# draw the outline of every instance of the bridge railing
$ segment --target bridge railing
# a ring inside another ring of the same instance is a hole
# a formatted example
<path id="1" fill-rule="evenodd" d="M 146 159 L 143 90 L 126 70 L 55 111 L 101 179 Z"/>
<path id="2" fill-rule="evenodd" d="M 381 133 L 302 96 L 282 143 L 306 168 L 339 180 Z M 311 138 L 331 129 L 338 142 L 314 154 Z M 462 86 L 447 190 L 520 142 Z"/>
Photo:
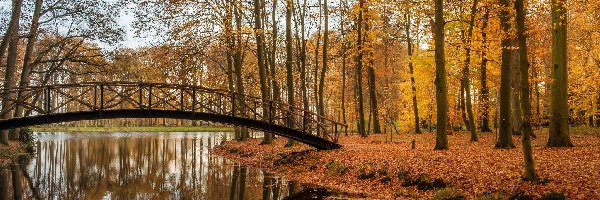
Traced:
<path id="1" fill-rule="evenodd" d="M 22 109 L 24 116 L 46 115 L 60 113 L 125 109 L 148 110 L 164 110 L 187 111 L 193 113 L 210 113 L 245 118 L 299 130 L 305 133 L 315 135 L 331 141 L 337 142 L 339 134 L 345 125 L 304 109 L 289 105 L 285 103 L 226 91 L 188 85 L 156 83 L 118 82 L 88 82 L 75 84 L 64 84 L 18 88 L 0 92 L 1 107 L 0 116 L 5 119 L 12 118 L 15 110 Z M 22 98 L 16 98 L 20 92 Z"/>

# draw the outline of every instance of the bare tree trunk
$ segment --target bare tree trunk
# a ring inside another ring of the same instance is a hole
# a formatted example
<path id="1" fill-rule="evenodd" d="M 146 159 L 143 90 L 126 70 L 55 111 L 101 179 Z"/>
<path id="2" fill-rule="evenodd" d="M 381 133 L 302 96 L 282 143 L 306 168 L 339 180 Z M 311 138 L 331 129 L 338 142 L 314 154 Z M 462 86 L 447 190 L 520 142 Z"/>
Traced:
<path id="1" fill-rule="evenodd" d="M 291 112 L 291 107 L 295 106 L 294 101 L 294 86 L 292 60 L 292 33 L 291 26 L 292 10 L 294 7 L 293 0 L 286 0 L 286 71 L 287 77 L 286 75 L 287 87 L 287 101 L 290 106 L 288 112 Z M 288 116 L 288 127 L 293 128 L 294 125 L 291 118 L 293 116 Z M 290 146 L 293 144 L 293 140 L 290 139 L 286 145 L 286 146 Z"/>
<path id="2" fill-rule="evenodd" d="M 328 51 L 328 29 L 329 31 L 328 22 L 328 0 L 324 0 L 323 8 L 324 18 L 324 28 L 325 28 L 323 36 L 323 67 L 321 71 L 318 94 L 318 114 L 322 116 L 325 116 L 324 105 L 323 94 L 324 96 L 324 89 L 325 77 L 327 69 L 327 65 L 328 57 L 327 55 Z M 322 117 L 321 119 L 321 123 L 324 123 L 324 119 Z"/>
<path id="3" fill-rule="evenodd" d="M 345 38 L 344 39 L 343 37 L 341 46 L 342 45 L 341 49 L 342 55 L 342 70 L 341 75 L 342 79 L 341 98 L 341 102 L 342 118 L 343 122 L 341 123 L 347 124 L 346 111 L 346 106 L 345 101 L 346 97 L 345 93 L 346 89 L 346 62 L 347 54 L 346 56 L 347 46 L 347 42 Z M 344 28 L 344 24 L 345 24 L 344 20 L 345 13 L 341 14 L 340 27 L 340 32 L 342 36 L 346 35 L 345 29 Z M 343 5 L 347 2 L 340 0 L 340 5 Z M 343 127 L 345 128 L 345 132 L 347 135 L 347 127 Z"/>
<path id="4" fill-rule="evenodd" d="M 508 0 L 500 0 L 499 3 L 502 7 L 499 13 L 500 23 L 502 30 L 502 38 L 501 42 L 502 50 L 501 75 L 499 98 L 500 104 L 499 135 L 498 140 L 495 146 L 497 148 L 514 148 L 515 146 L 512 139 L 511 126 L 511 104 L 510 100 L 511 94 L 511 66 L 510 66 L 512 51 L 509 47 L 511 46 L 511 39 L 509 35 L 511 25 L 509 22 L 510 18 L 509 13 L 510 4 Z"/>
<path id="5" fill-rule="evenodd" d="M 531 118 L 532 114 L 531 109 L 528 72 L 529 64 L 527 56 L 526 32 L 525 19 L 525 12 L 523 2 L 525 0 L 516 0 L 515 3 L 517 30 L 517 35 L 519 44 L 520 64 L 520 78 L 521 98 L 522 100 L 521 105 L 523 109 L 523 124 L 522 143 L 525 169 L 523 179 L 529 181 L 536 181 L 537 177 L 535 171 L 530 138 L 533 132 L 531 126 Z"/>
<path id="6" fill-rule="evenodd" d="M 512 78 L 512 89 L 511 98 L 512 116 L 511 120 L 512 120 L 511 126 L 513 135 L 521 135 L 522 121 L 522 116 L 521 103 L 522 101 L 520 97 L 521 90 L 520 87 L 520 78 L 521 76 L 520 71 L 520 67 L 519 63 L 521 58 L 518 51 L 512 51 L 513 55 L 511 56 Z M 516 38 L 511 40 L 511 46 L 515 47 L 518 46 L 518 42 Z"/>
<path id="7" fill-rule="evenodd" d="M 278 101 L 282 100 L 281 99 L 280 88 L 277 80 L 276 73 L 276 56 L 277 46 L 278 30 L 276 14 L 277 8 L 277 0 L 273 0 L 272 19 L 272 33 L 273 31 L 271 46 L 271 57 L 270 61 L 271 63 L 270 65 L 272 86 L 273 100 Z"/>
<path id="8" fill-rule="evenodd" d="M 417 100 L 416 93 L 416 86 L 414 74 L 414 69 L 412 59 L 413 54 L 413 50 L 412 48 L 413 46 L 410 28 L 411 28 L 411 18 L 408 10 L 406 10 L 405 19 L 406 17 L 407 23 L 405 28 L 406 30 L 407 45 L 408 59 L 408 64 L 411 80 L 412 100 L 414 117 L 415 125 L 415 133 L 421 133 L 419 119 L 420 121 L 419 116 Z"/>
<path id="9" fill-rule="evenodd" d="M 487 85 L 487 47 L 488 49 L 487 42 L 487 35 L 486 31 L 488 24 L 489 15 L 489 11 L 487 7 L 484 7 L 485 11 L 483 16 L 482 35 L 482 45 L 481 60 L 482 58 L 481 65 L 481 74 L 480 78 L 481 86 L 481 97 L 482 111 L 482 115 L 481 120 L 482 118 L 481 132 L 491 132 L 489 121 L 489 110 L 490 106 L 489 101 L 489 91 Z"/>
<path id="10" fill-rule="evenodd" d="M 23 1 L 21 0 L 13 0 L 12 5 L 12 12 L 11 19 L 9 23 L 9 26 L 3 41 L 8 41 L 7 64 L 5 71 L 5 74 L 3 92 L 2 108 L 1 112 L 4 113 L 0 117 L 2 119 L 6 119 L 10 117 L 9 110 L 9 106 L 11 103 L 10 99 L 12 95 L 9 91 L 14 87 L 15 79 L 15 75 L 16 65 L 18 53 L 19 31 L 19 21 L 21 14 L 21 8 Z M 7 145 L 8 143 L 8 130 L 2 130 L 0 136 L 0 143 Z M 0 58 L 2 55 L 0 53 Z"/>
<path id="11" fill-rule="evenodd" d="M 29 33 L 28 38 L 27 44 L 24 57 L 23 66 L 20 78 L 19 87 L 25 87 L 29 86 L 31 72 L 33 65 L 31 62 L 33 56 L 33 52 L 35 44 L 37 40 L 37 36 L 40 16 L 43 0 L 36 0 L 35 5 L 34 11 Z M 15 117 L 23 117 L 23 105 L 17 105 L 15 112 Z M 23 92 L 19 91 L 17 94 L 17 101 L 23 101 Z M 16 129 L 16 135 L 19 136 L 20 129 Z"/>
<path id="12" fill-rule="evenodd" d="M 464 91 L 466 95 L 466 108 L 468 115 L 469 126 L 469 130 L 471 134 L 470 141 L 478 141 L 477 132 L 476 133 L 475 123 L 472 106 L 471 90 L 470 83 L 470 74 L 469 69 L 471 58 L 470 59 L 471 53 L 471 43 L 472 39 L 473 31 L 477 9 L 478 0 L 474 0 L 471 8 L 471 12 L 468 31 L 466 39 L 467 40 L 466 47 L 466 52 L 465 65 L 463 71 L 464 87 Z"/>
<path id="13" fill-rule="evenodd" d="M 234 57 L 234 63 L 236 78 L 236 87 L 237 93 L 242 95 L 245 94 L 244 89 L 243 83 L 242 68 L 243 61 L 242 48 L 242 41 L 241 37 L 242 33 L 241 25 L 242 21 L 242 7 L 241 2 L 234 0 L 234 12 L 236 24 L 236 41 Z M 249 137 L 249 133 L 247 128 L 241 127 L 240 130 L 240 136 L 237 140 L 244 141 Z M 238 113 L 245 114 L 246 110 L 244 106 L 239 106 L 238 112 Z M 236 103 L 239 104 L 243 102 L 243 98 Z"/>
<path id="14" fill-rule="evenodd" d="M 358 119 L 358 132 L 362 137 L 366 137 L 367 135 L 365 131 L 365 124 L 364 109 L 362 89 L 362 79 L 363 51 L 362 53 L 363 47 L 362 37 L 363 19 L 363 14 L 364 0 L 359 0 L 359 7 L 360 7 L 358 16 L 357 27 L 357 42 L 358 52 L 356 58 L 356 80 L 357 78 L 356 84 L 357 94 L 358 108 L 357 112 L 359 116 Z"/>
<path id="15" fill-rule="evenodd" d="M 444 150 L 448 149 L 447 130 L 448 109 L 447 96 L 447 89 L 444 46 L 444 27 L 445 23 L 443 15 L 443 0 L 435 0 L 435 15 L 434 34 L 435 52 L 436 74 L 436 78 L 435 82 L 436 86 L 437 114 L 437 129 L 435 150 Z"/>
<path id="16" fill-rule="evenodd" d="M 372 41 L 369 40 L 368 33 L 371 32 L 371 28 L 372 28 L 370 19 L 368 18 L 369 14 L 369 5 L 367 4 L 364 9 L 367 14 L 365 16 L 365 20 L 364 25 L 365 33 L 363 37 L 363 43 L 367 43 L 371 48 L 365 48 L 369 50 L 368 52 L 368 69 L 367 67 L 368 79 L 369 98 L 370 106 L 370 114 L 373 119 L 368 121 L 373 123 L 373 133 L 377 134 L 381 133 L 381 129 L 379 119 L 377 99 L 376 80 L 374 65 L 373 51 L 372 45 L 373 47 Z"/>
<path id="17" fill-rule="evenodd" d="M 570 147 L 574 146 L 571 141 L 569 134 L 568 115 L 569 115 L 568 98 L 568 90 L 567 43 L 567 31 L 566 0 L 552 0 L 552 6 L 551 10 L 552 18 L 552 67 L 551 100 L 550 118 L 549 137 L 547 145 L 549 147 Z"/>
<path id="18" fill-rule="evenodd" d="M 261 94 L 261 98 L 264 100 L 270 99 L 269 90 L 267 84 L 267 68 L 265 63 L 264 52 L 265 45 L 264 38 L 264 32 L 262 24 L 262 12 L 261 0 L 254 0 L 254 21 L 255 25 L 254 29 L 256 40 L 256 53 L 259 71 L 259 77 Z M 263 116 L 268 119 L 271 112 L 268 104 L 262 104 L 262 110 Z M 262 144 L 268 144 L 272 143 L 272 133 L 265 133 L 263 139 Z"/>

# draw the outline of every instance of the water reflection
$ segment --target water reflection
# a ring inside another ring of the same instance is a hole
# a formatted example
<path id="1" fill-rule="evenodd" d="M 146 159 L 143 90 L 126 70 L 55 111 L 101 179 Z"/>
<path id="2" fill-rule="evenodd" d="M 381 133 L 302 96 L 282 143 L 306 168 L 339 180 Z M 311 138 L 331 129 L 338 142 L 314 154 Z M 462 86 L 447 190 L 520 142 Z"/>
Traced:
<path id="1" fill-rule="evenodd" d="M 15 197 L 23 197 L 27 199 L 232 199 L 280 199 L 304 188 L 281 178 L 257 169 L 238 165 L 224 158 L 210 154 L 209 149 L 223 141 L 234 137 L 229 133 L 62 133 L 39 133 L 38 155 L 27 163 L 11 165 L 0 169 L 0 199 L 11 199 Z"/>

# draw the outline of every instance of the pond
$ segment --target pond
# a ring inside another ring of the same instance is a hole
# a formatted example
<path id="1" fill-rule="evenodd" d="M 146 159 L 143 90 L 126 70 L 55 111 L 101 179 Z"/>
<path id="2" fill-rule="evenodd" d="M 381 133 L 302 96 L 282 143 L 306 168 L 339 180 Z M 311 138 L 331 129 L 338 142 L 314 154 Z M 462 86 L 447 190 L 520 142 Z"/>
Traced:
<path id="1" fill-rule="evenodd" d="M 26 199 L 283 199 L 287 196 L 296 196 L 312 189 L 258 169 L 239 165 L 232 161 L 210 153 L 210 149 L 224 141 L 233 138 L 233 133 L 212 133 L 200 132 L 198 133 L 37 133 L 37 151 L 34 157 L 23 162 L 0 168 L 0 199 L 8 199 L 19 193 Z"/>

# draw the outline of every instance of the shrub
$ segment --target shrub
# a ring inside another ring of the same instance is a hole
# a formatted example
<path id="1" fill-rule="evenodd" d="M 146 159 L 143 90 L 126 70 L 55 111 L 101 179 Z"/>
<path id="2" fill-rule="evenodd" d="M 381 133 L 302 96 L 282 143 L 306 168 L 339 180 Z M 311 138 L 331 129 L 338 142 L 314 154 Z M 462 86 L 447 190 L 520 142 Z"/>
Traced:
<path id="1" fill-rule="evenodd" d="M 20 131 L 19 136 L 19 140 L 24 146 L 25 144 L 25 151 L 32 154 L 35 153 L 35 139 L 36 141 L 33 131 L 32 132 L 31 128 L 21 128 Z"/>

